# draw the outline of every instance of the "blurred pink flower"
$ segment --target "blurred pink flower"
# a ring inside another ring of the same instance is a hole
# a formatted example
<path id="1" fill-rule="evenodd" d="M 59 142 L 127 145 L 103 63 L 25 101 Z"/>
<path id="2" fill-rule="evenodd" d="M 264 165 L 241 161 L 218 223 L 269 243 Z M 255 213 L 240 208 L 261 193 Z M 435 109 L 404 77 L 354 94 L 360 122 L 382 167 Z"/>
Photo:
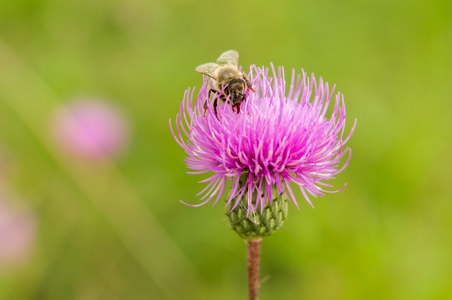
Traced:
<path id="1" fill-rule="evenodd" d="M 36 229 L 36 224 L 32 215 L 28 212 L 26 210 L 15 208 L 8 206 L 0 200 L 0 265 L 15 265 L 25 260 L 29 256 L 34 244 Z"/>
<path id="2" fill-rule="evenodd" d="M 115 156 L 123 149 L 128 139 L 128 125 L 121 113 L 107 103 L 99 100 L 84 99 L 75 101 L 59 109 L 55 114 L 52 125 L 54 130 L 54 135 L 58 144 L 69 153 L 78 157 L 94 160 Z"/>

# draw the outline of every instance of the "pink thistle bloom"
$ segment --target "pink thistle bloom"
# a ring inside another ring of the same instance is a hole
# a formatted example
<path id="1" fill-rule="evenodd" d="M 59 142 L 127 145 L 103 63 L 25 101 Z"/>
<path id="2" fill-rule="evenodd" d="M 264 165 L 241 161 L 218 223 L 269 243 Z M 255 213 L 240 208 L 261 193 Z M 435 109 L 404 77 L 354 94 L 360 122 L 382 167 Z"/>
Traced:
<path id="1" fill-rule="evenodd" d="M 128 127 L 121 113 L 107 103 L 99 100 L 83 99 L 74 101 L 56 111 L 52 125 L 56 142 L 67 152 L 77 157 L 92 160 L 99 160 L 111 157 L 120 152 L 124 147 L 128 138 Z"/>
<path id="2" fill-rule="evenodd" d="M 36 223 L 31 213 L 23 209 L 14 208 L 8 206 L 0 199 L 0 265 L 16 265 L 26 260 L 31 253 L 35 241 L 36 229 Z"/>
<path id="3" fill-rule="evenodd" d="M 344 146 L 353 133 L 356 122 L 348 135 L 344 137 L 346 113 L 343 95 L 337 93 L 333 102 L 334 107 L 329 119 L 325 117 L 335 88 L 323 82 L 321 77 L 318 83 L 313 74 L 310 78 L 303 70 L 302 76 L 296 77 L 294 69 L 288 91 L 284 75 L 284 70 L 280 68 L 277 75 L 272 65 L 273 76 L 268 76 L 268 69 L 252 66 L 249 77 L 256 92 L 247 91 L 247 97 L 239 114 L 233 111 L 230 104 L 222 103 L 218 108 L 218 120 L 214 113 L 212 102 L 208 97 L 208 80 L 206 76 L 196 99 L 193 98 L 194 90 L 186 90 L 175 124 L 175 131 L 170 120 L 170 127 L 176 141 L 186 152 L 188 156 L 185 160 L 189 169 L 194 170 L 189 174 L 199 174 L 211 172 L 211 176 L 199 182 L 208 184 L 198 195 L 203 194 L 202 203 L 194 206 L 200 206 L 215 198 L 213 206 L 224 193 L 227 183 L 231 181 L 231 191 L 227 204 L 234 200 L 233 210 L 247 191 L 248 211 L 256 210 L 260 203 L 261 212 L 267 201 L 272 203 L 272 188 L 276 187 L 278 194 L 284 193 L 298 206 L 293 190 L 293 185 L 298 186 L 307 202 L 313 207 L 308 195 L 323 196 L 325 192 L 336 192 L 342 190 L 328 191 L 323 188 L 333 186 L 325 182 L 345 169 L 351 156 L 351 149 Z M 207 100 L 208 106 L 207 116 L 203 116 L 203 105 Z M 343 165 L 339 166 L 341 160 L 347 154 L 347 159 Z"/>

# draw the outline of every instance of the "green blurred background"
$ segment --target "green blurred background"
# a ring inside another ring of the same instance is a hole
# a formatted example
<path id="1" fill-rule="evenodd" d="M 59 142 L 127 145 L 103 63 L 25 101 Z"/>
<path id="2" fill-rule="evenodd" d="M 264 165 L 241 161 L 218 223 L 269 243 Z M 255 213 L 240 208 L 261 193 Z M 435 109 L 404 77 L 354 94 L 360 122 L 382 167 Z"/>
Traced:
<path id="1" fill-rule="evenodd" d="M 240 65 L 282 65 L 288 70 L 301 68 L 336 85 L 345 96 L 349 130 L 355 117 L 359 122 L 349 144 L 354 152 L 349 167 L 334 180 L 334 187 L 349 184 L 342 192 L 313 200 L 314 210 L 297 194 L 301 206 L 299 212 L 292 203 L 285 228 L 263 241 L 261 275 L 265 280 L 261 288 L 261 299 L 450 299 L 452 292 L 452 158 L 450 154 L 452 142 L 452 6 L 450 1 L 223 1 L 174 1 L 114 0 L 110 1 L 0 0 L 0 135 L 1 197 L 10 204 L 26 206 L 35 218 L 36 234 L 29 257 L 19 265 L 0 265 L 0 299 L 247 299 L 245 244 L 227 225 L 222 204 L 191 208 L 178 202 L 198 203 L 202 176 L 186 175 L 183 150 L 175 143 L 169 130 L 168 119 L 175 119 L 185 88 L 200 85 L 202 77 L 193 70 L 195 66 L 216 59 L 221 52 L 231 48 L 240 51 Z M 62 152 L 50 137 L 48 124 L 56 106 L 80 95 L 93 95 L 107 99 L 122 111 L 130 122 L 131 136 L 126 152 L 111 161 L 89 163 L 75 159 Z"/>

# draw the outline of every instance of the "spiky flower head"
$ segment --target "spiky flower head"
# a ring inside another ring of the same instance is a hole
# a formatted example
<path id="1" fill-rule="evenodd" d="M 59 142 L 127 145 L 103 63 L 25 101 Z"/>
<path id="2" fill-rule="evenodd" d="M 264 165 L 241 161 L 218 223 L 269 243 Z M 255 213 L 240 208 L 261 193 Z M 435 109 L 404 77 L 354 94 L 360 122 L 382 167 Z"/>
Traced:
<path id="1" fill-rule="evenodd" d="M 276 72 L 272 65 L 272 76 L 269 75 L 269 69 L 251 66 L 249 76 L 256 92 L 248 90 L 240 112 L 233 111 L 230 104 L 219 99 L 218 119 L 213 110 L 213 101 L 209 99 L 208 79 L 204 78 L 203 84 L 195 99 L 194 89 L 186 91 L 177 116 L 174 130 L 170 120 L 170 126 L 176 141 L 187 153 L 186 162 L 191 174 L 209 173 L 206 179 L 199 182 L 208 184 L 199 194 L 203 194 L 202 203 L 193 206 L 199 206 L 213 200 L 215 204 L 226 191 L 227 182 L 231 183 L 226 206 L 231 211 L 245 204 L 247 213 L 263 213 L 265 207 L 272 203 L 277 195 L 282 195 L 291 200 L 298 206 L 292 187 L 298 186 L 307 202 L 312 206 L 309 196 L 323 196 L 325 192 L 338 192 L 324 190 L 333 186 L 326 182 L 342 171 L 348 165 L 352 149 L 343 147 L 353 133 L 354 125 L 349 134 L 344 136 L 346 114 L 343 96 L 339 92 L 333 97 L 335 86 L 331 87 L 321 79 L 317 82 L 314 76 L 308 77 L 305 72 L 297 76 L 294 69 L 289 85 L 286 84 L 283 67 Z M 330 101 L 335 106 L 326 118 Z M 205 102 L 208 108 L 207 113 L 203 115 Z M 341 164 L 341 160 L 345 155 L 347 160 Z"/>

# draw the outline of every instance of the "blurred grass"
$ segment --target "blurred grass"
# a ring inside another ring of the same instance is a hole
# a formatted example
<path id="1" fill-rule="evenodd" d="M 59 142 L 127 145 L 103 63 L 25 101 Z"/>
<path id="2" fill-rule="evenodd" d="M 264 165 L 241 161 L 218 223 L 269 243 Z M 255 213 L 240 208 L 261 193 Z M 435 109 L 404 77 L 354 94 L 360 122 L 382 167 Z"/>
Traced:
<path id="1" fill-rule="evenodd" d="M 450 296 L 452 237 L 451 172 L 452 110 L 450 91 L 452 80 L 452 7 L 449 1 L 288 1 L 281 3 L 270 1 L 230 2 L 221 4 L 210 1 L 76 1 L 0 0 L 0 155 L 3 190 L 31 206 L 38 219 L 38 236 L 34 254 L 26 265 L 17 270 L 0 270 L 0 299 L 242 299 L 246 296 L 245 245 L 226 225 L 222 205 L 192 208 L 179 204 L 179 199 L 193 203 L 199 201 L 195 194 L 203 187 L 195 182 L 203 177 L 185 175 L 184 153 L 171 138 L 167 120 L 175 117 L 185 88 L 200 84 L 200 76 L 193 70 L 195 66 L 214 59 L 224 50 L 234 48 L 241 53 L 241 65 L 284 65 L 286 70 L 303 68 L 332 83 L 345 95 L 350 128 L 354 118 L 358 118 L 358 126 L 348 145 L 354 150 L 350 165 L 334 182 L 334 186 L 349 185 L 340 193 L 314 200 L 315 211 L 303 202 L 299 212 L 292 206 L 286 227 L 263 243 L 262 277 L 271 276 L 262 286 L 261 299 L 446 299 Z M 105 97 L 121 108 L 131 121 L 134 133 L 127 153 L 115 161 L 107 161 L 93 166 L 74 161 L 59 151 L 49 138 L 48 121 L 54 107 L 80 94 Z"/>

